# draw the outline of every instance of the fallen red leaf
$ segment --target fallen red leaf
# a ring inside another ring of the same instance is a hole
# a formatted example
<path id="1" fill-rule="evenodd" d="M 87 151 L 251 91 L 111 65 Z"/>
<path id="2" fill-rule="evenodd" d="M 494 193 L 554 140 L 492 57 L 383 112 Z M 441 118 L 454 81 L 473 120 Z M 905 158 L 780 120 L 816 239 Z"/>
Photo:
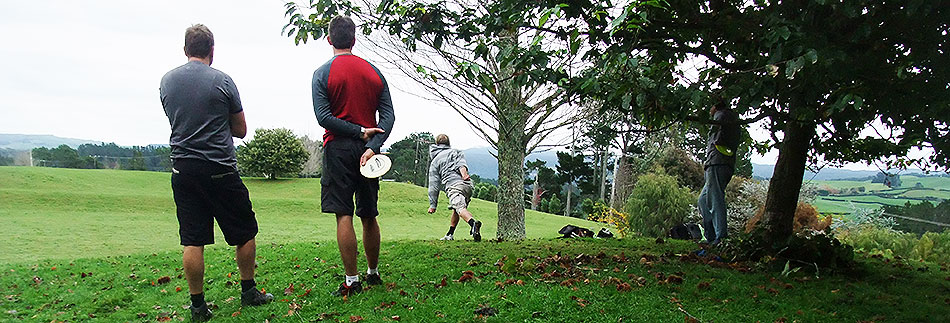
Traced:
<path id="1" fill-rule="evenodd" d="M 355 316 L 350 316 L 349 320 L 350 320 L 351 323 L 354 323 L 359 322 L 363 320 L 363 317 L 361 316 L 357 316 L 353 315 Z"/>
<path id="2" fill-rule="evenodd" d="M 401 317 L 400 319 L 400 316 L 396 315 L 392 316 L 390 318 L 395 321 L 400 321 Z"/>
<path id="3" fill-rule="evenodd" d="M 233 315 L 230 316 L 234 317 L 238 317 L 236 316 L 240 315 L 241 312 L 239 311 L 237 311 L 231 314 Z"/>
<path id="4" fill-rule="evenodd" d="M 162 276 L 164 277 L 160 277 L 157 281 L 158 284 L 165 284 L 170 282 L 171 280 L 172 279 L 168 276 Z"/>
<path id="5" fill-rule="evenodd" d="M 284 294 L 286 295 L 290 295 L 294 293 L 294 287 L 293 283 L 290 283 L 288 287 L 284 290 Z"/>
<path id="6" fill-rule="evenodd" d="M 623 292 L 630 291 L 632 288 L 630 284 L 626 283 L 622 283 L 617 285 L 617 290 L 621 292 Z"/>

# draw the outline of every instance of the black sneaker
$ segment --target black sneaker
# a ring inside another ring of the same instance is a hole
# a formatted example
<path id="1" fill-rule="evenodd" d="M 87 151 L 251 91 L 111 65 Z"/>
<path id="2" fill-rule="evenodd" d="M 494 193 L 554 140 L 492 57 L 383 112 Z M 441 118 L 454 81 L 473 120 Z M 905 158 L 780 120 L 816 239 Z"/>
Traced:
<path id="1" fill-rule="evenodd" d="M 377 272 L 377 274 L 368 274 L 365 279 L 368 285 L 379 285 L 383 284 L 383 282 L 380 276 Z"/>
<path id="2" fill-rule="evenodd" d="M 259 289 L 253 288 L 242 293 L 241 297 L 241 301 L 242 305 L 247 306 L 256 306 L 266 304 L 272 301 L 274 297 L 271 293 L 262 293 Z"/>
<path id="3" fill-rule="evenodd" d="M 341 283 L 337 291 L 332 292 L 331 295 L 337 297 L 353 295 L 362 292 L 362 286 L 361 282 L 357 281 L 347 287 L 345 283 Z"/>
<path id="4" fill-rule="evenodd" d="M 480 230 L 482 224 L 481 222 L 476 220 L 473 225 L 470 232 L 473 237 L 474 241 L 478 242 L 481 241 L 481 237 Z"/>
<path id="5" fill-rule="evenodd" d="M 209 320 L 212 318 L 213 314 L 207 305 L 208 304 L 204 304 L 199 307 L 190 306 L 191 314 L 192 314 L 191 319 L 192 322 L 204 322 Z"/>

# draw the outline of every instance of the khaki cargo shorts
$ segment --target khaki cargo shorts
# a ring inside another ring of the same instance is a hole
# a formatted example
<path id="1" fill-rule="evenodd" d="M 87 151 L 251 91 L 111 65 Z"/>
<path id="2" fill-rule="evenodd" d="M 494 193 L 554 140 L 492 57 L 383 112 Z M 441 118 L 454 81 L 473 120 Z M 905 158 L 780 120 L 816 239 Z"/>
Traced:
<path id="1" fill-rule="evenodd" d="M 453 185 L 446 188 L 446 194 L 449 200 L 449 209 L 460 210 L 465 210 L 470 202 L 473 191 L 473 186 L 469 184 L 463 183 L 459 184 Z"/>

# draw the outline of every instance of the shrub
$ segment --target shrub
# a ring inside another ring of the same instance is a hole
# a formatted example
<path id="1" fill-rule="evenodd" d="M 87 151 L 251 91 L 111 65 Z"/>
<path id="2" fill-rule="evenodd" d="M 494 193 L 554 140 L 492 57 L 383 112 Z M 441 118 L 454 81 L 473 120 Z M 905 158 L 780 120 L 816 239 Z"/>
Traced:
<path id="1" fill-rule="evenodd" d="M 550 199 L 548 200 L 547 209 L 549 213 L 555 214 L 559 214 L 564 211 L 564 206 L 562 202 L 558 197 L 557 195 L 552 195 Z"/>
<path id="2" fill-rule="evenodd" d="M 803 233 L 807 231 L 827 231 L 831 226 L 833 216 L 829 215 L 822 218 L 816 209 L 811 205 L 800 201 L 795 212 L 793 223 L 793 233 Z M 745 232 L 749 233 L 753 231 L 758 223 L 761 221 L 764 214 L 764 206 L 756 213 L 754 217 L 745 224 Z"/>
<path id="3" fill-rule="evenodd" d="M 839 232 L 837 236 L 841 241 L 852 246 L 857 250 L 889 258 L 900 257 L 916 261 L 925 261 L 942 264 L 950 262 L 950 229 L 941 233 L 929 232 L 919 237 L 915 234 L 896 231 L 869 225 L 859 227 L 853 228 Z"/>
<path id="4" fill-rule="evenodd" d="M 477 198 L 488 201 L 495 201 L 497 192 L 497 186 L 489 183 L 481 182 L 474 185 L 473 195 Z"/>
<path id="5" fill-rule="evenodd" d="M 263 175 L 270 179 L 274 179 L 281 176 L 290 176 L 297 177 L 302 170 L 304 162 L 309 158 L 309 154 L 304 148 L 300 140 L 289 129 L 280 128 L 276 129 L 257 129 L 253 138 L 237 151 L 237 159 L 240 169 L 246 173 Z"/>
<path id="6" fill-rule="evenodd" d="M 606 223 L 612 226 L 621 237 L 625 237 L 631 233 L 630 223 L 628 214 L 616 210 L 608 206 L 601 201 L 591 202 L 591 212 L 587 215 L 587 219 L 591 221 Z"/>
<path id="7" fill-rule="evenodd" d="M 628 220 L 631 230 L 645 236 L 658 237 L 665 236 L 668 230 L 674 225 L 683 223 L 689 214 L 692 206 L 696 201 L 696 197 L 689 189 L 680 187 L 675 178 L 661 172 L 644 174 L 639 177 L 633 192 L 628 199 L 624 209 L 629 216 Z"/>

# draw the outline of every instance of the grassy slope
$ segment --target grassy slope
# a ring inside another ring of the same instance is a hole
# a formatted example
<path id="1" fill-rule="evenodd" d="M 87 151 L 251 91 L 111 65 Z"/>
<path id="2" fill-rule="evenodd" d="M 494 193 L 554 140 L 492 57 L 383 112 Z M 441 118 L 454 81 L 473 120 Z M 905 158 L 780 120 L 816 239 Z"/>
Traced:
<path id="1" fill-rule="evenodd" d="M 260 286 L 277 295 L 279 301 L 259 308 L 240 308 L 232 251 L 220 244 L 207 249 L 207 298 L 218 305 L 215 322 L 276 321 L 313 321 L 328 313 L 330 321 L 348 322 L 351 316 L 362 316 L 366 322 L 391 321 L 394 315 L 405 321 L 484 321 L 472 312 L 483 304 L 498 309 L 499 315 L 484 319 L 493 322 L 547 322 L 681 321 L 684 317 L 679 307 L 704 320 L 754 322 L 783 318 L 806 322 L 876 320 L 901 321 L 947 321 L 950 317 L 950 280 L 944 267 L 914 264 L 926 272 L 862 257 L 860 274 L 847 276 L 822 273 L 819 280 L 807 268 L 788 277 L 760 270 L 746 273 L 680 258 L 695 246 L 684 242 L 655 243 L 647 239 L 596 240 L 540 240 L 498 243 L 449 242 L 413 240 L 439 237 L 443 232 L 445 211 L 430 217 L 424 215 L 425 197 L 419 188 L 386 183 L 383 187 L 383 207 L 390 222 L 381 256 L 383 278 L 395 285 L 375 288 L 346 301 L 325 296 L 341 279 L 336 244 L 329 241 L 332 220 L 314 212 L 319 188 L 315 180 L 271 181 L 247 180 L 262 226 L 258 257 Z M 1 246 L 4 262 L 0 275 L 0 321 L 15 319 L 30 321 L 154 321 L 160 318 L 187 319 L 187 292 L 181 269 L 167 174 L 133 172 L 16 168 L 0 168 L 0 215 L 7 227 L 7 238 Z M 578 221 L 534 213 L 528 213 L 529 236 L 551 236 L 564 223 Z M 572 260 L 538 270 L 539 258 L 557 254 Z M 540 275 L 555 271 L 579 275 L 573 284 Z M 475 214 L 493 214 L 493 204 L 475 201 Z M 663 283 L 655 275 L 680 275 L 683 283 Z M 478 278 L 467 282 L 456 282 L 464 270 L 473 270 Z M 580 252 L 590 255 L 605 252 L 603 260 L 575 258 Z M 523 280 L 523 285 L 497 286 L 506 279 Z M 506 273 L 493 264 L 508 255 Z M 633 285 L 631 291 L 617 291 L 617 281 Z M 172 278 L 167 285 L 151 285 L 164 275 Z M 292 304 L 301 307 L 288 317 Z M 287 295 L 284 291 L 291 283 L 296 287 Z M 444 276 L 448 285 L 436 289 Z M 612 257 L 621 254 L 628 257 L 626 261 Z M 528 259 L 519 267 L 515 259 Z M 493 229 L 493 217 L 485 223 Z M 642 287 L 635 280 L 644 276 Z"/>
<path id="2" fill-rule="evenodd" d="M 242 308 L 237 297 L 238 287 L 232 253 L 221 247 L 208 251 L 207 299 L 218 305 L 215 322 L 312 321 L 330 313 L 330 321 L 349 322 L 351 316 L 362 316 L 366 322 L 392 321 L 394 315 L 406 322 L 440 321 L 453 322 L 483 322 L 473 312 L 482 305 L 498 309 L 499 315 L 485 319 L 491 322 L 681 322 L 685 316 L 678 307 L 705 321 L 730 322 L 771 322 L 781 318 L 802 322 L 849 322 L 871 320 L 881 321 L 946 322 L 950 317 L 950 281 L 944 280 L 948 273 L 930 265 L 925 273 L 904 265 L 897 268 L 873 258 L 862 260 L 863 273 L 852 276 L 821 274 L 818 280 L 807 268 L 788 277 L 765 271 L 742 272 L 681 259 L 677 254 L 688 252 L 694 245 L 678 242 L 656 243 L 646 239 L 559 241 L 558 240 L 494 243 L 423 241 L 386 242 L 382 248 L 381 265 L 384 280 L 394 285 L 377 287 L 347 300 L 326 296 L 341 279 L 335 243 L 266 244 L 259 247 L 259 285 L 278 296 L 276 302 L 257 308 Z M 16 318 L 36 322 L 53 320 L 152 321 L 162 317 L 187 318 L 187 291 L 176 251 L 153 254 L 21 264 L 7 267 L 0 274 L 0 320 Z M 555 272 L 576 274 L 576 281 L 543 276 Z M 478 278 L 465 282 L 458 282 L 464 270 L 472 270 Z M 680 276 L 683 283 L 668 283 L 657 274 Z M 557 254 L 569 259 L 559 265 L 544 259 Z M 603 259 L 577 258 L 579 254 L 595 255 L 604 252 Z M 171 276 L 170 283 L 153 285 L 161 276 Z M 631 291 L 619 291 L 617 283 L 631 284 Z M 507 279 L 524 283 L 498 286 Z M 507 255 L 506 267 L 494 264 Z M 287 317 L 293 303 L 301 307 Z M 444 276 L 447 285 L 438 288 Z M 294 291 L 284 291 L 293 283 Z M 517 258 L 526 259 L 520 267 Z M 543 262 L 549 266 L 537 270 Z M 640 287 L 637 277 L 644 277 Z"/>
<path id="3" fill-rule="evenodd" d="M 84 170 L 20 167 L 0 167 L 0 216 L 6 225 L 7 242 L 0 244 L 0 263 L 52 259 L 95 257 L 178 249 L 178 227 L 168 173 L 103 170 Z M 312 241 L 329 241 L 335 239 L 335 222 L 333 216 L 321 213 L 319 205 L 320 185 L 318 179 L 277 180 L 245 179 L 260 226 L 258 243 Z M 427 214 L 428 202 L 425 189 L 404 183 L 382 183 L 379 205 L 381 212 L 380 221 L 384 240 L 435 239 L 441 237 L 448 228 L 448 211 L 444 208 L 447 200 L 442 196 L 440 209 L 434 215 Z M 529 238 L 555 237 L 562 226 L 569 223 L 599 230 L 599 224 L 582 220 L 530 211 L 526 211 L 526 227 Z M 483 237 L 495 237 L 497 214 L 495 203 L 475 199 L 470 209 L 483 223 Z M 463 227 L 456 238 L 471 239 Z M 216 242 L 224 244 L 223 238 L 216 229 Z"/>

